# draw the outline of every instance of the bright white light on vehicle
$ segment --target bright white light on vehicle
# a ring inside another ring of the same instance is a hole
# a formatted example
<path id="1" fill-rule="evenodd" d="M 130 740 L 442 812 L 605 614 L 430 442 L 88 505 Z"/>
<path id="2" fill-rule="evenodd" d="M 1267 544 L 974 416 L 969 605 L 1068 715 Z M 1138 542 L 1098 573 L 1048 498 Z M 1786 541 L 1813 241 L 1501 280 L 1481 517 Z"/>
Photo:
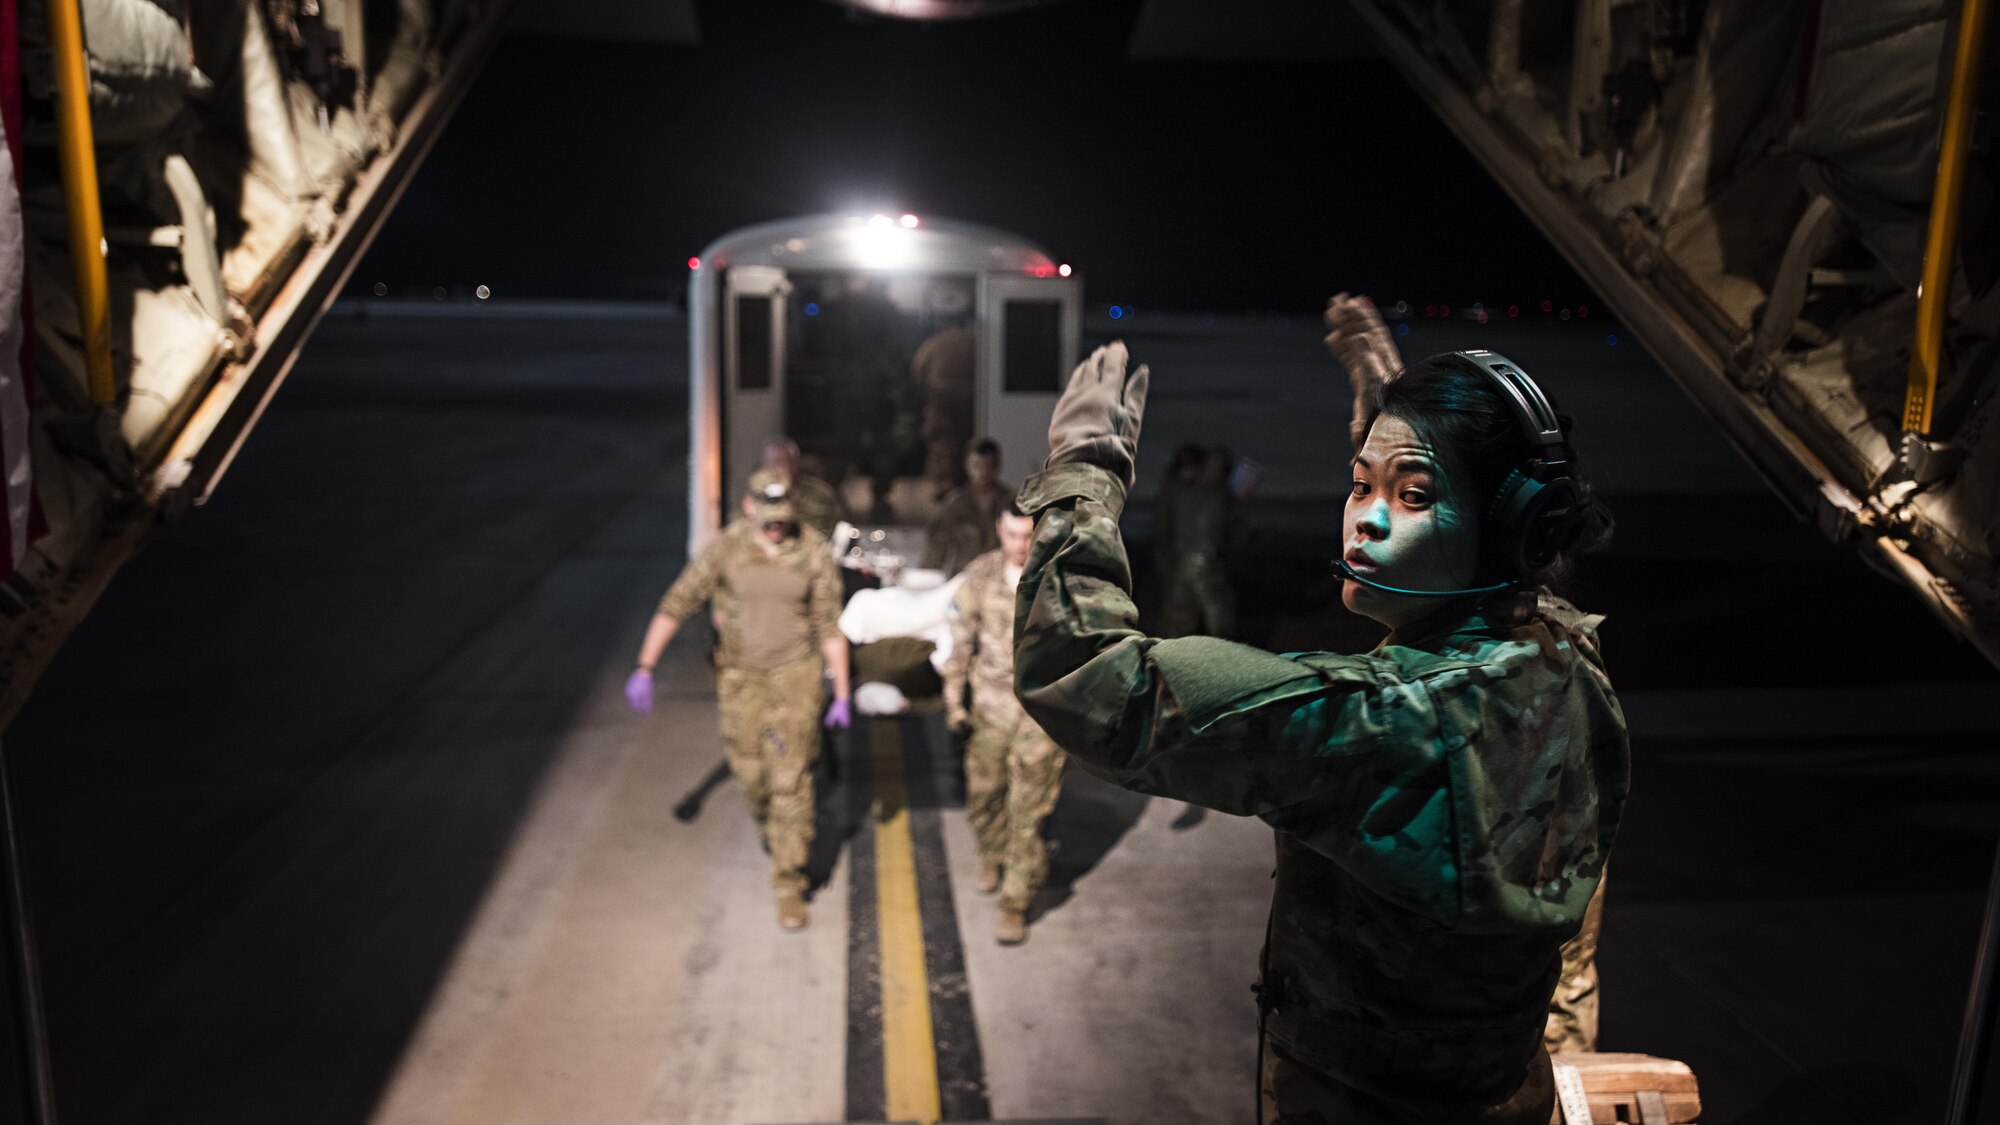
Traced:
<path id="1" fill-rule="evenodd" d="M 1058 275 L 1065 278 L 1071 276 L 1072 272 L 1072 268 L 1069 264 L 1065 263 L 1059 265 L 1057 269 Z"/>
<path id="2" fill-rule="evenodd" d="M 899 224 L 906 229 L 915 229 L 919 224 L 920 220 L 915 214 L 905 213 L 900 217 Z"/>
<path id="3" fill-rule="evenodd" d="M 481 284 L 475 288 L 475 296 L 480 300 L 487 300 L 491 295 L 491 290 L 487 285 Z"/>
<path id="4" fill-rule="evenodd" d="M 907 265 L 913 250 L 911 234 L 885 215 L 875 215 L 864 225 L 851 228 L 847 233 L 852 242 L 854 251 L 863 268 L 876 269 L 898 268 Z"/>

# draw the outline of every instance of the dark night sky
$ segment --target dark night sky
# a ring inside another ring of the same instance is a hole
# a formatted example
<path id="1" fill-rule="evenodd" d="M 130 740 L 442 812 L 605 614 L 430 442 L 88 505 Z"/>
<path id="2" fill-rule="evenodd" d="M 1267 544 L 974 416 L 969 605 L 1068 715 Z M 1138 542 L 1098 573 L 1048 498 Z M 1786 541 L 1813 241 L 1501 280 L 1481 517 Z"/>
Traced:
<path id="1" fill-rule="evenodd" d="M 855 17 L 819 0 L 713 0 L 700 6 L 700 47 L 508 36 L 352 280 L 351 293 L 383 281 L 397 294 L 489 284 L 500 297 L 649 297 L 679 293 L 688 257 L 717 236 L 744 224 L 823 210 L 900 208 L 1000 226 L 1039 242 L 1084 273 L 1089 301 L 1180 309 L 1309 311 L 1342 288 L 1422 302 L 1589 301 L 1588 291 L 1385 61 L 1375 58 L 1238 62 L 1131 60 L 1126 53 L 1137 2 L 1105 0 L 983 21 L 921 24 Z"/>

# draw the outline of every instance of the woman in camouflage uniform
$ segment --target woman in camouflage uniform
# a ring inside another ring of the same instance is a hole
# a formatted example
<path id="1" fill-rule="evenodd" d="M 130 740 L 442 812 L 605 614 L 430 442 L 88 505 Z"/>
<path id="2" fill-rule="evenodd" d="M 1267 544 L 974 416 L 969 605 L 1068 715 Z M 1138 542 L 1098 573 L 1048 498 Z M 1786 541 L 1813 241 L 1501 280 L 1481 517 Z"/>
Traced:
<path id="1" fill-rule="evenodd" d="M 1480 532 L 1504 480 L 1533 454 L 1517 417 L 1484 376 L 1447 356 L 1423 362 L 1366 397 L 1343 527 L 1343 561 L 1368 580 L 1406 590 L 1453 591 L 1504 584 L 1504 590 L 1458 597 L 1416 597 L 1349 582 L 1343 604 L 1391 630 L 1367 655 L 1276 654 L 1207 637 L 1161 640 L 1138 633 L 1118 518 L 1130 485 L 1147 379 L 1144 366 L 1127 375 L 1123 344 L 1109 345 L 1080 366 L 1054 412 L 1048 467 L 1023 487 L 1020 505 L 1039 520 L 1019 594 L 1016 688 L 1028 712 L 1081 767 L 1128 788 L 1265 820 L 1276 829 L 1277 879 L 1258 995 L 1264 1015 L 1260 1105 L 1265 1123 L 1546 1125 L 1553 1112 L 1552 1078 L 1541 1035 L 1565 940 L 1576 933 L 1601 876 L 1627 789 L 1626 729 L 1595 645 L 1597 620 L 1543 589 L 1551 570 L 1510 574 Z M 1568 532 L 1576 548 L 1609 530 L 1579 474 Z"/>

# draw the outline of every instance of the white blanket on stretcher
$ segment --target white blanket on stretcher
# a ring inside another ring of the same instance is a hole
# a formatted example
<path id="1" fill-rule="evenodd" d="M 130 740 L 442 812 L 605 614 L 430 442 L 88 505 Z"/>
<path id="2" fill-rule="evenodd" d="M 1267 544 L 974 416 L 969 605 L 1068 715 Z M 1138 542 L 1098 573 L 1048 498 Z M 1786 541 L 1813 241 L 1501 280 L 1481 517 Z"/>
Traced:
<path id="1" fill-rule="evenodd" d="M 955 577 L 939 586 L 920 590 L 899 586 L 859 590 L 850 598 L 838 621 L 840 629 L 851 643 L 866 644 L 888 637 L 914 637 L 931 641 L 935 646 L 931 658 L 932 665 L 941 672 L 952 647 L 947 611 L 963 577 Z"/>

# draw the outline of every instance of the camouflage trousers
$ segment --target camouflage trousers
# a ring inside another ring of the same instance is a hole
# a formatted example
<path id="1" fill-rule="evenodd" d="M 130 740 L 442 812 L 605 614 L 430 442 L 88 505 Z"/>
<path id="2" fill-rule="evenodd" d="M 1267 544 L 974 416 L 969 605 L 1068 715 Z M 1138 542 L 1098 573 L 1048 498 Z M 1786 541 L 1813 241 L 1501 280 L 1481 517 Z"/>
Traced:
<path id="1" fill-rule="evenodd" d="M 823 662 L 817 655 L 772 669 L 723 668 L 718 672 L 718 700 L 721 730 L 729 765 L 748 802 L 752 816 L 771 855 L 773 886 L 779 890 L 804 891 L 808 884 L 804 869 L 815 831 L 814 768 L 819 752 Z"/>
<path id="2" fill-rule="evenodd" d="M 1040 829 L 1058 799 L 1065 757 L 1033 721 L 1021 715 L 1009 722 L 975 711 L 973 731 L 965 748 L 966 813 L 973 829 L 982 863 L 998 865 L 1004 871 L 999 900 L 1001 909 L 1026 911 L 1047 875 L 1049 850 Z"/>
<path id="3" fill-rule="evenodd" d="M 1260 1096 L 1260 1125 L 1548 1125 L 1554 1115 L 1555 1094 L 1551 1064 L 1546 1052 L 1538 1051 L 1517 1091 L 1499 1103 L 1475 1104 L 1417 1096 L 1394 1096 L 1364 1091 L 1298 1061 L 1273 1043 L 1265 1042 L 1262 1053 Z"/>
<path id="4" fill-rule="evenodd" d="M 1230 637 L 1236 628 L 1236 600 L 1224 567 L 1212 558 L 1184 558 L 1163 589 L 1160 626 L 1161 635 L 1171 638 L 1198 635 Z"/>
<path id="5" fill-rule="evenodd" d="M 1563 946 L 1561 976 L 1551 999 L 1543 1039 L 1546 1048 L 1550 1053 L 1594 1051 L 1599 1025 L 1599 983 L 1595 959 L 1602 922 L 1605 883 L 1601 881 L 1588 907 L 1578 934 Z"/>

